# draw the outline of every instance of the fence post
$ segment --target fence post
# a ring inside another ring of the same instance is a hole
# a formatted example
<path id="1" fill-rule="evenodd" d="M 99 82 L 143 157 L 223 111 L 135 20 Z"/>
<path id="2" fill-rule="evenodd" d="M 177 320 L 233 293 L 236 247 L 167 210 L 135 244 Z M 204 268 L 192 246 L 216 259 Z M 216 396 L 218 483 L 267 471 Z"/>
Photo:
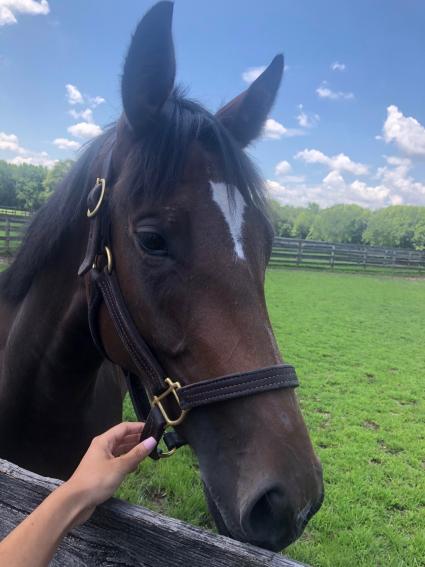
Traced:
<path id="1" fill-rule="evenodd" d="M 298 268 L 299 267 L 301 263 L 302 251 L 302 242 L 301 238 L 298 242 L 297 262 L 297 264 Z"/>
<path id="2" fill-rule="evenodd" d="M 364 248 L 363 251 L 363 269 L 366 270 L 367 262 L 367 248 Z"/>
<path id="3" fill-rule="evenodd" d="M 10 256 L 10 220 L 7 216 L 6 218 L 5 233 L 5 239 L 6 243 L 5 250 L 7 256 Z"/>
<path id="4" fill-rule="evenodd" d="M 330 263 L 332 271 L 334 269 L 335 253 L 335 246 L 336 245 L 332 244 L 331 250 Z"/>

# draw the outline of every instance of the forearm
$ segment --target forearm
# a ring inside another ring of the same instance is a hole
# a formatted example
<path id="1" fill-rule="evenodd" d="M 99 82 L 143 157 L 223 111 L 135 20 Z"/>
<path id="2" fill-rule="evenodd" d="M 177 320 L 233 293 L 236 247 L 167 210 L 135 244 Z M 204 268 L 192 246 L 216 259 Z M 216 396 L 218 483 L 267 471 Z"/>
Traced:
<path id="1" fill-rule="evenodd" d="M 87 514 L 84 498 L 66 483 L 47 496 L 46 500 L 0 543 L 0 565 L 9 565 L 15 567 L 46 567 L 53 556 L 61 540 L 66 534 L 81 518 Z"/>

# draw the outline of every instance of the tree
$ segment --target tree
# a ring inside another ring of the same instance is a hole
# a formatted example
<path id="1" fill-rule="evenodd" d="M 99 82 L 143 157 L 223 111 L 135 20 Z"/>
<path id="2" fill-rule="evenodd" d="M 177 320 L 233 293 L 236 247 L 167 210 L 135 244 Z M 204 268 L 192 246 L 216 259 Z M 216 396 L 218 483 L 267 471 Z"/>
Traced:
<path id="1" fill-rule="evenodd" d="M 43 191 L 43 182 L 47 172 L 47 168 L 40 166 L 36 166 L 27 164 L 23 164 L 15 168 L 14 175 L 16 182 L 16 194 L 18 205 L 28 211 L 34 211 L 41 206 L 43 201 L 41 195 Z"/>
<path id="2" fill-rule="evenodd" d="M 26 164 L 14 165 L 0 159 L 0 207 L 20 207 L 29 211 L 34 211 L 42 205 L 50 196 L 55 188 L 68 172 L 73 164 L 72 160 L 59 161 L 53 168 L 49 169 L 45 167 Z"/>
<path id="3" fill-rule="evenodd" d="M 0 161 L 0 206 L 7 207 L 16 207 L 18 204 L 16 194 L 16 180 L 14 176 L 14 168 L 16 167 L 4 161 Z"/>
<path id="4" fill-rule="evenodd" d="M 287 205 L 282 205 L 274 200 L 269 200 L 269 212 L 276 235 L 282 237 L 291 237 L 293 234 L 293 230 L 295 219 L 303 210 L 302 208 L 298 208 Z"/>
<path id="5" fill-rule="evenodd" d="M 425 252 L 425 207 L 421 208 L 424 209 L 424 218 L 416 225 L 414 235 L 412 241 L 414 246 L 416 250 L 424 250 Z"/>
<path id="6" fill-rule="evenodd" d="M 296 217 L 293 226 L 291 234 L 295 237 L 303 239 L 306 239 L 311 230 L 315 220 L 316 216 L 319 214 L 320 210 L 319 206 L 315 203 L 309 203 L 307 208 L 301 210 Z"/>
<path id="7" fill-rule="evenodd" d="M 366 229 L 371 213 L 368 209 L 365 209 L 357 205 L 349 204 L 351 205 L 336 205 L 320 211 L 315 217 L 313 224 L 307 238 L 314 240 L 320 240 L 333 242 L 350 243 L 361 243 L 364 230 Z"/>
<path id="8" fill-rule="evenodd" d="M 382 246 L 408 248 L 413 248 L 416 246 L 421 246 L 421 230 L 420 225 L 425 222 L 425 207 L 401 205 L 397 205 L 381 209 L 373 213 L 363 237 L 365 242 L 371 245 Z"/>
<path id="9" fill-rule="evenodd" d="M 43 201 L 46 201 L 51 195 L 59 184 L 65 177 L 71 168 L 73 164 L 73 160 L 64 160 L 56 163 L 54 167 L 48 170 L 44 180 L 43 181 L 43 191 L 41 197 Z"/>

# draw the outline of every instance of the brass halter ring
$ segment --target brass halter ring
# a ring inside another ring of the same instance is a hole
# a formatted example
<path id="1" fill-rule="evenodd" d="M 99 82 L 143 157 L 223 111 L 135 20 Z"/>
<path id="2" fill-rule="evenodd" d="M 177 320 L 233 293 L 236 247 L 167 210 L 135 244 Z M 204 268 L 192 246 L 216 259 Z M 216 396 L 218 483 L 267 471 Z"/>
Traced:
<path id="1" fill-rule="evenodd" d="M 164 451 L 158 452 L 159 456 L 159 458 L 168 458 L 172 456 L 176 451 L 177 450 L 176 447 L 173 447 L 172 449 L 168 451 Z"/>
<path id="2" fill-rule="evenodd" d="M 105 178 L 97 178 L 96 180 L 96 184 L 100 184 L 101 186 L 101 191 L 98 202 L 97 203 L 95 207 L 92 211 L 89 208 L 87 211 L 87 216 L 88 218 L 92 218 L 96 215 L 100 208 L 104 199 L 106 187 L 106 182 Z"/>
<path id="3" fill-rule="evenodd" d="M 112 253 L 109 247 L 105 245 L 104 250 L 104 252 L 106 256 L 107 262 L 107 270 L 110 275 L 112 273 L 113 265 L 113 258 Z M 97 270 L 99 269 L 97 263 L 97 261 L 100 256 L 97 256 L 95 259 L 92 267 Z"/>

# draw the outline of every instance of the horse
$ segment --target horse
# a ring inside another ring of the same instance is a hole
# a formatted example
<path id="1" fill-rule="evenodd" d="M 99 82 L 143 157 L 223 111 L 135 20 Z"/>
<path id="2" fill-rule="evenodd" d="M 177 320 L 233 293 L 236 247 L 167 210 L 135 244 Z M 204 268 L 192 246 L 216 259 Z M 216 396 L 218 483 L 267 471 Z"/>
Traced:
<path id="1" fill-rule="evenodd" d="M 167 374 L 187 386 L 227 373 L 244 373 L 282 363 L 265 304 L 264 281 L 273 238 L 262 181 L 244 149 L 259 135 L 277 94 L 283 71 L 283 56 L 278 54 L 266 70 L 240 95 L 213 114 L 175 88 L 175 60 L 172 33 L 172 2 L 162 1 L 151 8 L 137 26 L 125 60 L 121 85 L 123 114 L 86 148 L 62 183 L 31 220 L 16 258 L 0 278 L 0 456 L 39 474 L 68 479 L 93 438 L 121 420 L 126 387 L 122 368 L 138 372 L 141 380 L 146 379 L 134 365 L 103 302 L 96 315 L 101 349 L 97 349 L 88 321 L 90 274 L 77 275 L 86 253 L 91 224 L 86 215 L 88 194 L 102 171 L 108 171 L 107 185 L 110 240 L 108 254 L 95 257 L 92 271 L 107 263 L 118 283 L 135 327 Z M 299 537 L 311 516 L 319 509 L 323 498 L 322 470 L 312 444 L 293 388 L 283 388 L 193 408 L 176 430 L 196 454 L 209 508 L 221 534 L 274 550 L 282 549 Z"/>

